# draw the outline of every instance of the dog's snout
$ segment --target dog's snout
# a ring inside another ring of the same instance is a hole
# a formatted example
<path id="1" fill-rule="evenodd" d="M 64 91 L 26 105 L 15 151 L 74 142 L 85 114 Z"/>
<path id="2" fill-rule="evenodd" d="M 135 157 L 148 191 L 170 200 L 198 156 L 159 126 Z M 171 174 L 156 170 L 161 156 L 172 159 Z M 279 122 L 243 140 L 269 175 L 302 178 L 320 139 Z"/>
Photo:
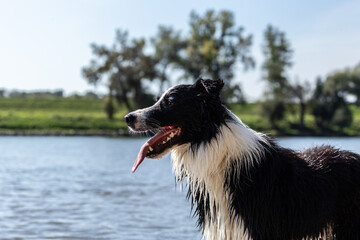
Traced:
<path id="1" fill-rule="evenodd" d="M 134 114 L 130 113 L 128 114 L 124 117 L 124 118 L 128 126 L 132 126 L 134 123 L 136 119 L 136 116 Z"/>

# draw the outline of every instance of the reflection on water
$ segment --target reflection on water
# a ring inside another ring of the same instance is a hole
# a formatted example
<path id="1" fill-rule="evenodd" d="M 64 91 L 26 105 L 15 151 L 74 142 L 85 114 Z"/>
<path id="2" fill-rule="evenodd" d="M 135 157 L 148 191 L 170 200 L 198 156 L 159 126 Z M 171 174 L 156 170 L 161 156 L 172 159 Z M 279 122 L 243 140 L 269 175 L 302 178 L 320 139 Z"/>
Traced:
<path id="1" fill-rule="evenodd" d="M 191 218 L 190 209 L 190 204 L 185 198 L 185 193 L 181 193 L 175 185 L 169 156 L 164 159 L 157 161 L 145 160 L 134 175 L 130 171 L 138 151 L 144 140 L 140 139 L 106 138 L 96 137 L 0 137 L 0 239 L 201 239 L 201 235 L 196 231 L 195 220 Z M 280 140 L 281 145 L 300 149 L 318 143 L 333 143 L 337 146 L 358 152 L 360 144 L 359 138 L 337 138 L 329 141 L 323 138 L 285 138 Z"/>

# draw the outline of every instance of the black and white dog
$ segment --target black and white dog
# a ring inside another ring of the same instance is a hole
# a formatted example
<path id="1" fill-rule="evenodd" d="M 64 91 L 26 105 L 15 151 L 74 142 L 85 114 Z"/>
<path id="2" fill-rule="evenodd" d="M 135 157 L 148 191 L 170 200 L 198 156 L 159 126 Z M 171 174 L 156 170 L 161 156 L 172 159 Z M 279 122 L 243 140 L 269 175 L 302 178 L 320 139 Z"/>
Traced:
<path id="1" fill-rule="evenodd" d="M 224 82 L 205 79 L 198 79 L 194 85 L 178 85 L 167 90 L 153 106 L 135 111 L 125 116 L 126 123 L 134 131 L 153 131 L 157 133 L 142 146 L 132 169 L 133 173 L 145 158 L 159 158 L 172 150 L 173 171 L 179 181 L 187 181 L 189 188 L 189 197 L 192 201 L 198 219 L 198 223 L 206 239 L 247 239 L 278 240 L 287 239 L 360 239 L 360 156 L 351 152 L 338 150 L 330 146 L 319 146 L 300 152 L 280 147 L 266 135 L 251 130 L 222 104 L 219 94 Z"/>

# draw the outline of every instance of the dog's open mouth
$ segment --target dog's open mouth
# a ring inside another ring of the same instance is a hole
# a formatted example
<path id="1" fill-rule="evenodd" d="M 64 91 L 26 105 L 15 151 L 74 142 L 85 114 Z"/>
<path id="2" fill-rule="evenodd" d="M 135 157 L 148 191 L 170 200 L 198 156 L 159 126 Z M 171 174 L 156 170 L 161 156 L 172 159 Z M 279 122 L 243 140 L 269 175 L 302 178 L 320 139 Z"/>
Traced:
<path id="1" fill-rule="evenodd" d="M 181 132 L 181 128 L 179 127 L 172 126 L 168 126 L 166 127 L 162 127 L 162 130 L 160 131 L 151 138 L 145 143 L 144 143 L 139 152 L 135 162 L 132 168 L 132 172 L 135 172 L 138 167 L 146 157 L 151 158 L 156 158 L 162 155 L 165 151 L 169 149 L 176 144 L 176 139 L 180 136 Z"/>

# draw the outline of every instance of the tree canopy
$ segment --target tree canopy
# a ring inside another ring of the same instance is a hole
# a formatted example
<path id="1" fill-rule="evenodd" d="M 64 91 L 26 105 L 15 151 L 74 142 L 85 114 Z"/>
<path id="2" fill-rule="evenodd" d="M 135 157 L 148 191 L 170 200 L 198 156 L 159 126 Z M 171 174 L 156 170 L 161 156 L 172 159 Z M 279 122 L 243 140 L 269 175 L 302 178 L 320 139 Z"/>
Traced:
<path id="1" fill-rule="evenodd" d="M 262 111 L 264 115 L 269 121 L 273 128 L 277 128 L 277 122 L 283 118 L 286 110 L 285 105 L 289 91 L 289 82 L 286 75 L 286 69 L 292 65 L 291 59 L 293 51 L 290 47 L 290 43 L 286 38 L 285 33 L 270 25 L 269 24 L 264 33 L 264 38 L 263 51 L 265 59 L 262 66 L 263 72 L 263 78 L 267 83 L 268 87 L 265 93 L 265 99 L 262 105 Z"/>
<path id="2" fill-rule="evenodd" d="M 90 46 L 94 57 L 82 70 L 83 77 L 91 84 L 95 85 L 105 80 L 109 88 L 109 92 L 105 108 L 110 119 L 113 115 L 117 104 L 113 103 L 113 99 L 126 106 L 129 111 L 153 103 L 154 95 L 162 92 L 176 80 L 189 81 L 194 81 L 199 77 L 215 79 L 221 79 L 226 83 L 221 95 L 226 103 L 245 102 L 244 95 L 239 81 L 233 81 L 237 71 L 246 71 L 255 68 L 255 61 L 250 52 L 253 42 L 253 36 L 246 32 L 243 27 L 236 24 L 234 14 L 230 11 L 220 11 L 208 10 L 203 14 L 199 14 L 195 11 L 191 12 L 189 22 L 189 31 L 184 33 L 170 26 L 160 25 L 154 35 L 147 40 L 143 38 L 134 38 L 130 39 L 127 31 L 116 30 L 114 42 L 111 46 L 107 46 L 94 43 Z M 269 122 L 272 128 L 278 129 L 278 123 L 285 117 L 288 108 L 293 109 L 290 105 L 298 104 L 299 114 L 299 129 L 305 129 L 304 121 L 307 104 L 311 101 L 311 111 L 319 128 L 323 130 L 335 125 L 343 128 L 350 125 L 352 121 L 352 116 L 348 106 L 352 100 L 360 106 L 360 64 L 354 68 L 350 68 L 329 74 L 324 81 L 319 78 L 312 94 L 312 88 L 308 81 L 303 82 L 291 80 L 287 73 L 293 64 L 292 58 L 294 51 L 285 33 L 272 25 L 268 25 L 264 31 L 262 49 L 264 57 L 264 61 L 261 66 L 263 79 L 267 84 L 262 101 L 262 114 Z M 152 83 L 152 90 L 148 87 Z"/>
<path id="3" fill-rule="evenodd" d="M 155 36 L 151 38 L 151 43 L 154 51 L 153 56 L 156 63 L 156 68 L 158 72 L 158 76 L 157 77 L 160 83 L 159 89 L 159 93 L 164 92 L 164 84 L 169 83 L 171 78 L 169 71 L 172 66 L 180 61 L 180 52 L 186 47 L 186 43 L 181 37 L 180 32 L 173 29 L 172 27 L 162 25 L 158 27 L 158 31 Z"/>
<path id="4" fill-rule="evenodd" d="M 286 74 L 286 69 L 292 66 L 292 60 L 293 50 L 291 49 L 289 40 L 286 39 L 285 33 L 274 27 L 269 24 L 264 33 L 264 40 L 263 51 L 265 60 L 262 66 L 263 72 L 264 73 L 263 78 L 268 84 L 270 88 L 269 91 L 278 96 L 282 96 L 286 95 L 286 89 L 289 83 Z"/>
<path id="5" fill-rule="evenodd" d="M 226 11 L 221 11 L 218 13 L 209 9 L 202 17 L 193 11 L 190 16 L 190 31 L 189 35 L 186 39 L 186 48 L 180 59 L 179 64 L 185 71 L 185 76 L 192 78 L 196 76 L 204 75 L 213 79 L 222 79 L 229 82 L 234 76 L 234 67 L 238 60 L 243 64 L 244 69 L 253 68 L 255 63 L 250 54 L 250 49 L 252 42 L 252 35 L 244 33 L 244 28 L 235 25 L 234 17 L 233 13 Z"/>
<path id="6" fill-rule="evenodd" d="M 127 31 L 117 30 L 114 44 L 110 47 L 93 43 L 91 47 L 94 57 L 88 65 L 82 69 L 82 74 L 90 84 L 96 84 L 107 76 L 109 87 L 115 90 L 116 98 L 119 102 L 123 102 L 129 110 L 149 104 L 152 98 L 151 94 L 144 86 L 144 82 L 156 79 L 159 83 L 159 92 L 163 91 L 165 85 L 171 81 L 171 70 L 176 69 L 181 79 L 194 80 L 201 76 L 216 79 L 222 79 L 227 82 L 224 94 L 225 100 L 232 101 L 245 101 L 239 83 L 232 83 L 235 72 L 241 65 L 243 70 L 254 68 L 255 62 L 250 53 L 250 48 L 252 44 L 252 34 L 245 34 L 243 27 L 236 26 L 233 13 L 229 11 L 216 12 L 209 9 L 202 17 L 195 12 L 190 13 L 190 32 L 183 37 L 179 31 L 167 26 L 159 26 L 158 31 L 150 40 L 150 46 L 146 46 L 146 40 L 142 38 L 129 40 Z"/>
<path id="7" fill-rule="evenodd" d="M 186 46 L 177 63 L 183 71 L 183 77 L 187 79 L 194 79 L 200 76 L 208 77 L 212 79 L 221 79 L 225 81 L 224 98 L 228 101 L 234 100 L 237 101 L 245 99 L 238 83 L 233 83 L 235 72 L 241 65 L 243 70 L 251 69 L 255 66 L 255 62 L 250 53 L 250 48 L 252 44 L 252 34 L 245 34 L 244 28 L 240 26 L 236 26 L 233 13 L 229 11 L 224 11 L 216 12 L 210 9 L 202 16 L 193 11 L 190 16 L 190 31 L 187 37 L 185 38 Z"/>
<path id="8" fill-rule="evenodd" d="M 318 127 L 322 129 L 328 129 L 332 126 L 336 126 L 343 128 L 351 125 L 353 119 L 352 116 L 352 112 L 350 111 L 348 102 L 351 100 L 351 96 L 355 98 L 355 103 L 359 105 L 360 99 L 360 70 L 356 67 L 354 68 L 349 68 L 341 71 L 337 71 L 327 76 L 324 82 L 319 79 L 318 78 L 312 102 L 313 107 L 312 111 L 315 117 Z"/>
<path id="9" fill-rule="evenodd" d="M 110 48 L 103 45 L 92 44 L 91 47 L 96 59 L 91 60 L 89 66 L 83 68 L 82 71 L 84 77 L 92 84 L 97 84 L 105 76 L 107 76 L 109 80 L 109 88 L 114 89 L 117 100 L 125 104 L 129 111 L 135 108 L 144 106 L 151 103 L 152 96 L 146 89 L 144 85 L 144 80 L 153 80 L 158 74 L 155 68 L 156 61 L 150 55 L 144 54 L 146 39 L 134 39 L 129 41 L 127 32 L 125 31 L 117 30 L 114 44 Z M 133 102 L 129 101 L 132 97 Z"/>

